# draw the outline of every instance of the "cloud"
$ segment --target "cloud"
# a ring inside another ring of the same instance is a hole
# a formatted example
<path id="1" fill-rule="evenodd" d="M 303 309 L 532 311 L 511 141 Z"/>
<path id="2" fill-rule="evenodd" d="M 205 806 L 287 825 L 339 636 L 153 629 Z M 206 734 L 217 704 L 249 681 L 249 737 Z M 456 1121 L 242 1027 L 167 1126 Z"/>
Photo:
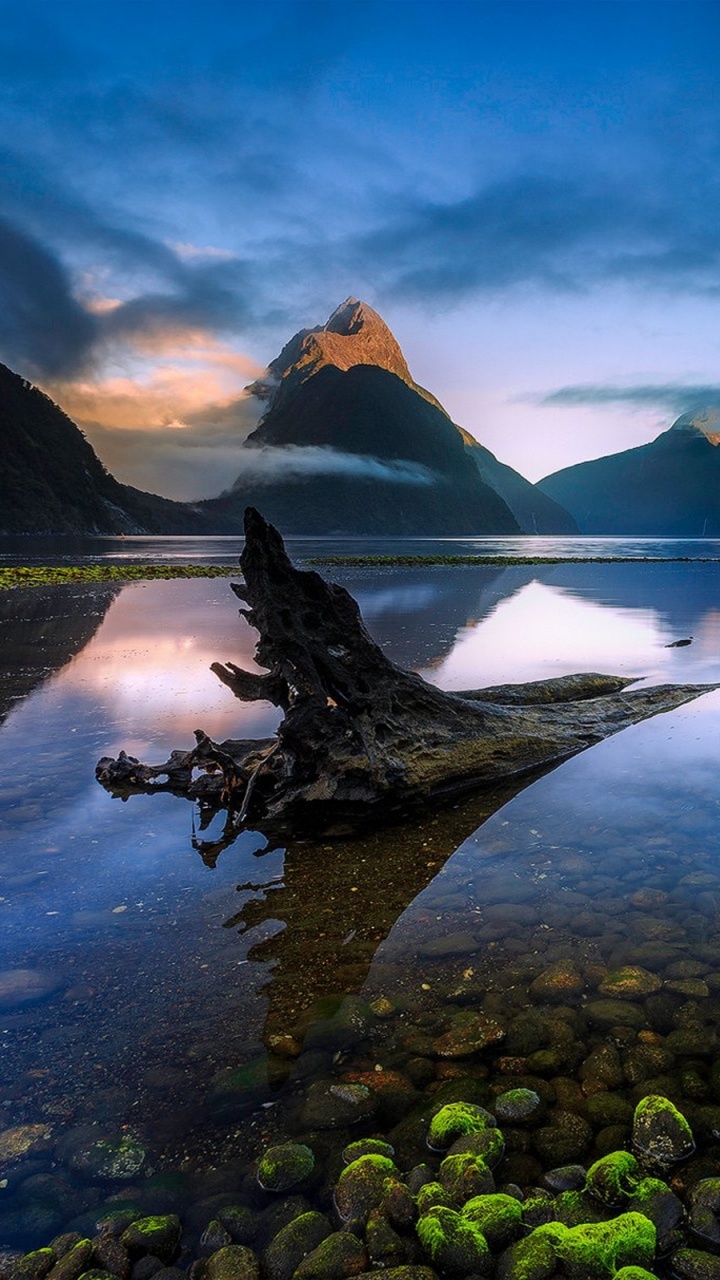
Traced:
<path id="1" fill-rule="evenodd" d="M 244 484 L 271 484 L 281 481 L 301 481 L 310 477 L 325 475 L 347 476 L 384 482 L 429 486 L 437 482 L 437 476 L 425 466 L 402 459 L 390 462 L 368 455 L 352 454 L 321 446 L 290 446 L 279 447 L 267 446 L 259 447 L 249 446 L 243 450 L 240 462 L 240 474 L 232 488 L 241 490 Z"/>
<path id="2" fill-rule="evenodd" d="M 84 365 L 99 333 L 99 321 L 74 297 L 69 274 L 53 252 L 6 220 L 0 218 L 0 353 L 13 367 L 19 366 L 22 371 L 57 374 L 63 371 L 74 373 Z"/>
<path id="3" fill-rule="evenodd" d="M 538 405 L 552 407 L 600 406 L 615 404 L 624 404 L 633 409 L 660 408 L 674 415 L 709 405 L 720 404 L 720 384 L 661 383 L 657 384 L 638 384 L 630 386 L 621 386 L 610 384 L 581 384 L 562 387 L 550 393 L 524 398 Z"/>

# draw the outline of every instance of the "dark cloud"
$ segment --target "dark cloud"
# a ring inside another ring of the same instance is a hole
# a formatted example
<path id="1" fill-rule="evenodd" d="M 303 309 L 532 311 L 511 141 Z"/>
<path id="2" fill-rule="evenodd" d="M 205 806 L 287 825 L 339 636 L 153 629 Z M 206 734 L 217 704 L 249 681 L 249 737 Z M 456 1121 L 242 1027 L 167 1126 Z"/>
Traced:
<path id="1" fill-rule="evenodd" d="M 0 351 L 10 364 L 24 372 L 38 372 L 52 375 L 77 372 L 83 367 L 98 336 L 98 321 L 74 298 L 68 274 L 56 256 L 48 249 L 4 219 L 0 219 Z"/>
<path id="2" fill-rule="evenodd" d="M 624 404 L 632 408 L 643 408 L 663 409 L 674 415 L 711 405 L 720 404 L 720 384 L 698 384 L 666 383 L 662 384 L 641 384 L 629 386 L 583 384 L 563 387 L 551 393 L 531 398 L 533 403 L 551 407 L 603 406 L 613 404 Z"/>

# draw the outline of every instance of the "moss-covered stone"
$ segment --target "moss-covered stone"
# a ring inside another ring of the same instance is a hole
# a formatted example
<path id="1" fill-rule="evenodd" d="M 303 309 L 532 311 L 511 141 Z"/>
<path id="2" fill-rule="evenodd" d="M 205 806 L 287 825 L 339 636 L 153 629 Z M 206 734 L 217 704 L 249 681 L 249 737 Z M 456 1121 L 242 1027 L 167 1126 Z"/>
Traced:
<path id="1" fill-rule="evenodd" d="M 93 1245 L 91 1239 L 83 1238 L 78 1241 L 59 1259 L 48 1273 L 49 1280 L 77 1280 L 82 1273 L 87 1270 L 93 1254 Z"/>
<path id="2" fill-rule="evenodd" d="M 652 1177 L 646 1177 L 637 1184 L 627 1205 L 628 1211 L 641 1212 L 652 1221 L 656 1228 L 658 1249 L 662 1255 L 666 1254 L 683 1243 L 681 1230 L 685 1216 L 683 1205 L 677 1195 L 662 1180 Z"/>
<path id="3" fill-rule="evenodd" d="M 371 1211 L 368 1217 L 365 1229 L 365 1241 L 370 1260 L 374 1267 L 383 1268 L 401 1265 L 408 1261 L 409 1252 L 407 1243 L 397 1232 L 382 1209 L 378 1208 Z"/>
<path id="4" fill-rule="evenodd" d="M 393 1161 L 386 1156 L 369 1154 L 360 1157 L 344 1168 L 338 1181 L 335 1192 L 335 1205 L 340 1218 L 346 1224 L 364 1224 L 370 1211 L 381 1204 L 386 1193 L 388 1181 L 395 1182 L 399 1181 L 399 1173 Z"/>
<path id="5" fill-rule="evenodd" d="M 449 1103 L 441 1107 L 431 1119 L 427 1136 L 427 1143 L 432 1150 L 447 1151 L 456 1139 L 465 1135 L 482 1131 L 489 1127 L 495 1127 L 495 1119 L 489 1112 L 476 1104 L 458 1101 Z"/>
<path id="6" fill-rule="evenodd" d="M 264 1190 L 279 1193 L 286 1192 L 307 1180 L 315 1169 L 315 1156 L 308 1146 L 298 1143 L 284 1143 L 269 1148 L 258 1161 L 257 1178 L 260 1185 Z"/>
<path id="7" fill-rule="evenodd" d="M 522 1207 L 520 1202 L 513 1197 L 502 1193 L 496 1193 L 473 1197 L 462 1208 L 462 1217 L 474 1223 L 482 1232 L 492 1250 L 496 1251 L 507 1246 L 518 1235 L 522 1225 Z"/>
<path id="8" fill-rule="evenodd" d="M 128 1226 L 121 1238 L 122 1244 L 133 1254 L 152 1254 L 168 1264 L 174 1257 L 179 1243 L 181 1228 L 179 1218 L 175 1215 L 157 1215 L 137 1219 Z"/>
<path id="9" fill-rule="evenodd" d="M 333 1232 L 326 1218 L 318 1212 L 311 1211 L 301 1215 L 277 1233 L 265 1250 L 262 1256 L 263 1269 L 269 1280 L 290 1280 L 304 1258 L 323 1242 Z"/>
<path id="10" fill-rule="evenodd" d="M 419 1216 L 423 1216 L 435 1207 L 457 1207 L 449 1191 L 437 1181 L 428 1183 L 421 1187 L 416 1196 L 416 1203 Z"/>
<path id="11" fill-rule="evenodd" d="M 601 995 L 612 998 L 630 1000 L 634 998 L 642 998 L 653 994 L 661 988 L 663 984 L 662 980 L 659 976 L 640 966 L 627 965 L 623 967 L 609 971 L 604 979 L 600 984 L 598 989 Z"/>
<path id="12" fill-rule="evenodd" d="M 502 1158 L 505 1150 L 505 1141 L 502 1131 L 496 1127 L 486 1129 L 480 1132 L 466 1135 L 457 1139 L 452 1145 L 447 1155 L 461 1154 L 470 1154 L 482 1158 L 489 1168 L 494 1168 Z"/>
<path id="13" fill-rule="evenodd" d="M 622 1268 L 615 1273 L 614 1280 L 659 1280 L 655 1272 L 651 1272 L 642 1267 L 632 1265 Z"/>
<path id="14" fill-rule="evenodd" d="M 551 1239 L 534 1231 L 527 1237 L 513 1244 L 501 1257 L 498 1268 L 498 1280 L 552 1280 L 556 1273 L 556 1255 L 554 1245 Z"/>
<path id="15" fill-rule="evenodd" d="M 438 1179 L 456 1202 L 461 1205 L 474 1196 L 493 1193 L 495 1189 L 495 1182 L 491 1171 L 483 1158 L 469 1153 L 446 1156 L 442 1162 L 438 1174 Z"/>
<path id="16" fill-rule="evenodd" d="M 350 1143 L 342 1150 L 342 1157 L 345 1163 L 349 1164 L 364 1155 L 382 1155 L 391 1160 L 395 1154 L 395 1149 L 390 1143 L 380 1139 L 370 1138 L 363 1138 Z"/>
<path id="17" fill-rule="evenodd" d="M 418 1220 L 416 1229 L 421 1245 L 431 1260 L 435 1268 L 450 1275 L 468 1275 L 474 1273 L 486 1274 L 491 1264 L 491 1254 L 485 1237 L 477 1226 L 452 1209 L 438 1207 Z"/>
<path id="18" fill-rule="evenodd" d="M 645 1267 L 653 1263 L 656 1244 L 655 1226 L 643 1215 L 638 1213 L 624 1213 L 608 1222 L 581 1225 L 567 1228 L 556 1222 L 537 1228 L 530 1238 L 537 1236 L 549 1240 L 566 1273 L 570 1280 L 606 1280 L 622 1267 L 633 1264 Z"/>
<path id="19" fill-rule="evenodd" d="M 260 1271 L 258 1258 L 252 1250 L 245 1246 L 234 1244 L 222 1248 L 210 1256 L 207 1260 L 203 1274 L 203 1280 L 259 1280 Z"/>
<path id="20" fill-rule="evenodd" d="M 595 1162 L 588 1171 L 586 1182 L 586 1191 L 607 1206 L 620 1206 L 633 1192 L 642 1176 L 638 1161 L 629 1151 L 614 1151 Z"/>
<path id="21" fill-rule="evenodd" d="M 364 1244 L 358 1237 L 348 1231 L 339 1231 L 331 1234 L 301 1262 L 295 1273 L 295 1280 L 341 1280 L 367 1270 L 369 1261 Z"/>
<path id="22" fill-rule="evenodd" d="M 672 1274 L 675 1280 L 720 1280 L 720 1259 L 712 1254 L 704 1251 L 692 1248 L 680 1248 L 671 1256 Z"/>
<path id="23" fill-rule="evenodd" d="M 42 1280 L 55 1264 L 56 1256 L 52 1248 L 44 1247 L 28 1253 L 16 1261 L 13 1268 L 15 1277 L 19 1280 Z"/>
<path id="24" fill-rule="evenodd" d="M 632 1139 L 633 1149 L 645 1164 L 660 1171 L 668 1169 L 675 1163 L 688 1157 L 696 1149 L 692 1131 L 686 1119 L 668 1098 L 657 1094 L 651 1094 L 640 1101 L 636 1107 L 633 1120 Z"/>

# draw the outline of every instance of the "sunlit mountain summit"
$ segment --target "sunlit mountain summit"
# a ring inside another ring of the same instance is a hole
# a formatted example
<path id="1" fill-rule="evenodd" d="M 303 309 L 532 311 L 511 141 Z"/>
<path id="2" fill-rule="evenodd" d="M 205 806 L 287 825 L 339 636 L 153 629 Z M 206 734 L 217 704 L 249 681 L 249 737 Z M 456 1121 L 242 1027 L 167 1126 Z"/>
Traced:
<path id="1" fill-rule="evenodd" d="M 570 516 L 511 468 L 504 465 L 452 421 L 435 396 L 414 381 L 398 342 L 382 318 L 366 304 L 350 296 L 335 310 L 324 325 L 297 332 L 248 391 L 266 405 L 260 424 L 247 440 L 240 473 L 231 490 L 209 505 L 226 519 L 249 504 L 256 505 L 285 532 L 465 535 L 485 533 L 558 533 L 576 531 Z"/>
<path id="2" fill-rule="evenodd" d="M 539 482 L 539 487 L 572 513 L 582 533 L 689 537 L 720 536 L 720 406 L 710 405 L 687 411 L 653 441 L 645 445 L 560 470 Z"/>

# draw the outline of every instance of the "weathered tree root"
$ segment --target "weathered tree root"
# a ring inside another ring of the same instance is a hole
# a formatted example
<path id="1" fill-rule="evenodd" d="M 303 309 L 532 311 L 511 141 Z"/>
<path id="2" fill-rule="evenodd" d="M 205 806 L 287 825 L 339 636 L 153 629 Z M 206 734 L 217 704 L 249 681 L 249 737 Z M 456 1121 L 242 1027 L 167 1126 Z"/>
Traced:
<path id="1" fill-rule="evenodd" d="M 391 662 L 367 633 L 357 604 L 347 591 L 291 564 L 279 533 L 252 507 L 245 512 L 246 543 L 240 562 L 244 583 L 232 588 L 249 608 L 239 610 L 260 633 L 255 658 L 268 674 L 248 673 L 229 661 L 211 668 L 242 701 L 268 700 L 286 713 L 274 739 L 215 742 L 198 729 L 194 749 L 174 752 L 163 765 L 147 766 L 121 752 L 117 760 L 102 758 L 95 775 L 111 791 L 126 796 L 134 791 L 169 790 L 210 807 L 227 807 L 235 830 L 247 825 L 274 832 L 341 834 L 447 801 L 457 795 L 551 767 L 630 724 L 673 708 L 717 687 L 713 685 L 668 685 L 625 692 L 632 679 L 592 674 L 454 693 L 444 692 Z"/>

